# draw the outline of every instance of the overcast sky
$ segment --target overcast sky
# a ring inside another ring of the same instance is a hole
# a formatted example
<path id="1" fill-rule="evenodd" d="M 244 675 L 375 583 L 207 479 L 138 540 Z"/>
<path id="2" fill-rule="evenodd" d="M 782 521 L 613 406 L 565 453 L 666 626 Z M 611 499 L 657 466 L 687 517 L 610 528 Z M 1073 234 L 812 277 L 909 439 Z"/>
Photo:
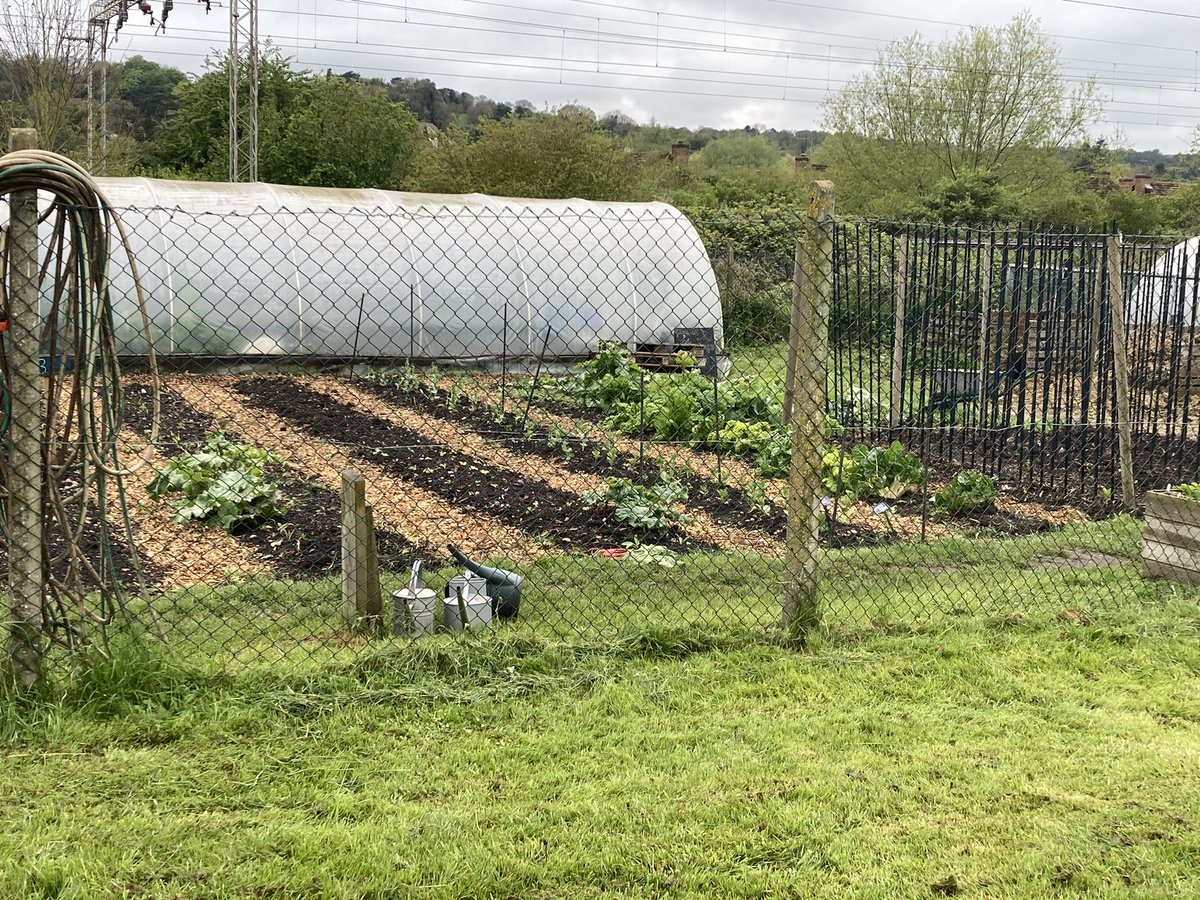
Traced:
<path id="1" fill-rule="evenodd" d="M 822 99 L 873 60 L 882 45 L 917 31 L 933 39 L 970 25 L 999 25 L 1028 7 L 1061 46 L 1064 74 L 1069 80 L 1095 76 L 1107 103 L 1097 136 L 1110 136 L 1119 128 L 1130 146 L 1174 152 L 1186 150 L 1200 117 L 1200 7 L 1191 0 L 1104 0 L 1115 5 L 1178 13 L 1174 16 L 1055 0 L 928 3 L 915 0 L 856 0 L 803 3 L 790 0 L 403 0 L 260 0 L 260 39 L 269 38 L 301 67 L 384 77 L 430 77 L 440 85 L 508 101 L 524 99 L 539 107 L 579 102 L 600 112 L 621 111 L 639 121 L 690 126 L 807 128 L 820 126 Z M 136 8 L 109 53 L 115 61 L 136 53 L 198 74 L 206 52 L 227 44 L 228 11 L 215 0 L 207 16 L 202 1 L 176 0 L 165 33 L 157 34 Z M 152 0 L 156 17 L 163 0 Z"/>

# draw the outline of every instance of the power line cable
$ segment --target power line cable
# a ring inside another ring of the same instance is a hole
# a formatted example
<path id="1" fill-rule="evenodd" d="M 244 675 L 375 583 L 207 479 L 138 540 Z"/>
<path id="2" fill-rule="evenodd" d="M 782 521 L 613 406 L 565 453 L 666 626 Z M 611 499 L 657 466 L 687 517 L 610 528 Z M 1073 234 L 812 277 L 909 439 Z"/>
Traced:
<path id="1" fill-rule="evenodd" d="M 1178 12 L 1103 2 L 1096 0 L 1063 0 L 1066 2 L 1081 5 L 1136 12 L 1147 14 L 1200 20 L 1200 15 L 1196 14 Z"/>

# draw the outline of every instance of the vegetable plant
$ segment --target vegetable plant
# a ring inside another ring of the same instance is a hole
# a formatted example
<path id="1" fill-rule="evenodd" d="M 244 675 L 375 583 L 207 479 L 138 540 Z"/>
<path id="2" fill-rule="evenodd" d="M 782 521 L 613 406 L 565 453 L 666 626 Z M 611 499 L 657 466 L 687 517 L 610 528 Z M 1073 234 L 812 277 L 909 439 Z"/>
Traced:
<path id="1" fill-rule="evenodd" d="M 618 402 L 635 400 L 641 391 L 642 371 L 625 348 L 619 343 L 603 344 L 593 358 L 582 364 L 573 386 L 575 393 L 589 406 L 605 406 Z"/>
<path id="2" fill-rule="evenodd" d="M 587 492 L 581 496 L 584 504 L 589 507 L 605 506 L 611 509 L 615 518 L 636 528 L 647 531 L 662 531 L 675 524 L 691 522 L 689 518 L 674 509 L 673 504 L 688 498 L 687 488 L 675 479 L 664 474 L 657 483 L 649 487 L 636 484 L 631 479 L 621 478 L 607 479 L 607 490 Z"/>
<path id="3" fill-rule="evenodd" d="M 968 470 L 959 472 L 940 490 L 934 495 L 934 505 L 936 510 L 951 515 L 956 515 L 987 510 L 993 507 L 997 498 L 995 479 L 979 471 Z"/>
<path id="4" fill-rule="evenodd" d="M 1200 501 L 1200 483 L 1195 482 L 1173 485 L 1172 489 L 1186 498 L 1192 500 Z"/>
<path id="5" fill-rule="evenodd" d="M 916 455 L 906 450 L 898 440 L 885 447 L 868 447 L 859 443 L 843 453 L 837 448 L 828 449 L 823 456 L 821 466 L 822 487 L 830 494 L 837 493 L 839 470 L 841 495 L 850 499 L 865 498 L 898 499 L 922 483 L 927 475 L 925 469 Z"/>
<path id="6" fill-rule="evenodd" d="M 279 457 L 263 449 L 229 440 L 222 432 L 209 434 L 203 449 L 173 458 L 164 466 L 156 470 L 147 488 L 149 495 L 155 499 L 171 496 L 175 522 L 199 521 L 232 530 L 237 524 L 279 517 L 287 510 L 276 485 L 265 478 L 265 467 L 283 462 Z"/>

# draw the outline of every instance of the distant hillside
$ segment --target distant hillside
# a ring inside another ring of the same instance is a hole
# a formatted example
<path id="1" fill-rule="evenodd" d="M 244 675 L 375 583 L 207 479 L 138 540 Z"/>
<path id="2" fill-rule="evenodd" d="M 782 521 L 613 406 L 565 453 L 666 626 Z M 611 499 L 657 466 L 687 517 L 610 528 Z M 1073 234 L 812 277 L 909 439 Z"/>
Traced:
<path id="1" fill-rule="evenodd" d="M 1116 161 L 1127 165 L 1137 173 L 1151 174 L 1168 180 L 1187 181 L 1200 180 L 1200 159 L 1195 155 L 1187 153 L 1166 154 L 1154 149 L 1128 151 L 1115 153 Z"/>

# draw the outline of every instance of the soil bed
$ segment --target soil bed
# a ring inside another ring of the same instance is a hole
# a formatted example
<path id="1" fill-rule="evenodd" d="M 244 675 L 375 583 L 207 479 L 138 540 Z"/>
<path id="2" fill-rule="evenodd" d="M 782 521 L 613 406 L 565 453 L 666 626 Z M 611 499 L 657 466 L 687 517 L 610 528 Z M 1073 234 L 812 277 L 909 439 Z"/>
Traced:
<path id="1" fill-rule="evenodd" d="M 933 474 L 948 477 L 965 468 L 977 469 L 997 478 L 1005 495 L 1017 500 L 1035 502 L 1052 509 L 1070 504 L 1094 516 L 1110 515 L 1119 508 L 1120 472 L 1116 462 L 1118 441 L 1115 425 L 1065 425 L 1036 430 L 1015 428 L 978 431 L 967 425 L 937 429 L 930 435 L 919 429 L 905 428 L 858 434 L 852 439 L 881 444 L 897 439 L 918 455 Z M 1132 442 L 1133 466 L 1139 494 L 1200 477 L 1200 440 L 1166 436 L 1153 433 L 1134 433 Z"/>
<path id="2" fill-rule="evenodd" d="M 545 534 L 562 548 L 588 550 L 648 539 L 675 550 L 714 549 L 689 540 L 676 528 L 652 535 L 616 521 L 607 510 L 583 507 L 578 495 L 554 488 L 511 471 L 498 471 L 467 454 L 432 442 L 411 429 L 358 410 L 286 378 L 252 378 L 238 381 L 233 388 L 251 404 L 279 415 L 322 439 L 335 434 L 353 455 L 464 508 L 490 515 L 530 534 Z"/>
<path id="3" fill-rule="evenodd" d="M 311 482 L 288 466 L 271 465 L 265 475 L 275 482 L 286 499 L 287 512 L 278 519 L 237 527 L 230 533 L 240 542 L 259 552 L 281 576 L 299 578 L 321 577 L 339 569 L 341 558 L 340 497 L 331 490 Z M 162 422 L 159 447 L 170 455 L 192 451 L 203 443 L 207 435 L 217 428 L 213 417 L 194 408 L 175 391 L 163 384 L 161 394 Z M 405 571 L 420 553 L 419 549 L 400 534 L 384 529 L 377 529 L 377 544 L 382 569 Z M 149 433 L 151 409 L 149 391 L 127 391 L 126 424 L 145 436 Z M 244 441 L 240 435 L 226 430 L 230 440 Z"/>
<path id="4" fill-rule="evenodd" d="M 149 560 L 139 557 L 136 564 L 125 537 L 125 523 L 110 515 L 108 524 L 110 559 L 116 581 L 123 585 L 137 586 L 137 569 L 139 565 L 147 586 L 153 586 L 161 580 L 163 573 L 162 569 Z M 99 511 L 89 500 L 85 526 L 80 539 L 79 548 L 81 555 L 96 572 L 101 571 L 102 549 Z M 53 558 L 61 556 L 67 550 L 67 541 L 57 523 L 50 535 L 50 551 Z M 3 551 L 0 555 L 0 578 L 7 584 L 8 574 L 8 553 Z M 62 560 L 53 566 L 53 575 L 61 580 L 67 572 L 67 560 Z M 101 586 L 84 571 L 84 582 L 82 586 L 85 591 L 98 590 Z M 78 504 L 68 508 L 67 512 L 73 527 L 77 527 Z"/>
<path id="5" fill-rule="evenodd" d="M 355 385 L 389 403 L 402 405 L 434 416 L 465 425 L 478 435 L 518 451 L 550 460 L 569 470 L 602 477 L 624 477 L 644 486 L 655 485 L 660 479 L 660 466 L 599 442 L 575 435 L 554 436 L 544 425 L 527 422 L 523 429 L 520 415 L 509 412 L 500 417 L 499 410 L 474 402 L 465 395 L 452 402 L 449 392 L 437 387 L 435 394 L 403 388 L 393 382 L 369 379 Z M 741 489 L 716 483 L 692 472 L 675 470 L 672 474 L 690 490 L 685 505 L 705 512 L 717 523 L 759 530 L 773 537 L 782 538 L 786 528 L 786 514 L 778 507 L 768 514 L 750 503 Z"/>
<path id="6" fill-rule="evenodd" d="M 950 515 L 935 512 L 931 496 L 927 505 L 927 522 L 953 526 L 965 537 L 1008 537 L 1041 533 L 1055 528 L 1054 523 L 1043 519 L 1030 518 L 1013 511 L 995 507 L 988 509 Z M 894 512 L 920 519 L 922 508 L 920 494 L 912 493 L 896 501 L 888 501 Z"/>

